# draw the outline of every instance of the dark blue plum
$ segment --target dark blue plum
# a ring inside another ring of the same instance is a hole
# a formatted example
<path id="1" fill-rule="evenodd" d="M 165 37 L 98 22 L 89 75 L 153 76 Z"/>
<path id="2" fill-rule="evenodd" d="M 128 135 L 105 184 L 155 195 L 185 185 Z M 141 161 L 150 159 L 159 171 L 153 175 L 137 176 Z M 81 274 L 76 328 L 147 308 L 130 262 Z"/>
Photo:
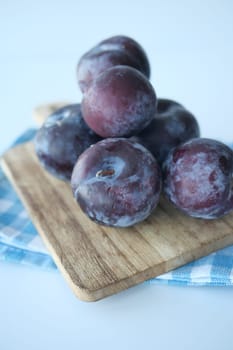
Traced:
<path id="1" fill-rule="evenodd" d="M 100 224 L 111 226 L 124 227 L 131 226 L 147 218 L 151 213 L 158 203 L 161 189 L 161 175 L 159 166 L 151 153 L 141 145 L 124 138 L 114 139 L 111 138 L 100 141 L 86 150 L 79 158 L 72 173 L 71 184 L 74 196 L 82 209 L 87 216 L 94 221 Z"/>
<path id="2" fill-rule="evenodd" d="M 123 65 L 132 67 L 138 70 L 142 73 L 149 79 L 150 73 L 150 68 L 148 59 L 146 54 L 142 47 L 134 40 L 128 37 L 124 36 L 114 36 L 103 41 L 98 44 L 93 48 L 82 56 L 78 64 L 77 69 L 77 73 L 78 81 L 81 91 L 84 92 L 88 90 L 92 83 L 92 81 L 96 79 L 99 74 L 105 71 L 109 68 L 119 65 Z"/>
<path id="3" fill-rule="evenodd" d="M 150 124 L 137 135 L 133 139 L 148 148 L 161 165 L 163 163 L 171 149 L 186 141 L 200 136 L 200 131 L 198 123 L 195 117 L 190 112 L 177 102 L 166 99 L 158 99 L 158 107 L 157 112 Z"/>
<path id="4" fill-rule="evenodd" d="M 48 117 L 42 126 L 38 131 L 34 140 L 35 150 L 40 162 L 45 169 L 55 176 L 63 180 L 70 180 L 73 167 L 81 153 L 87 148 L 101 139 L 88 127 L 83 119 L 80 108 L 80 104 L 74 104 L 72 105 L 68 105 L 56 111 Z"/>

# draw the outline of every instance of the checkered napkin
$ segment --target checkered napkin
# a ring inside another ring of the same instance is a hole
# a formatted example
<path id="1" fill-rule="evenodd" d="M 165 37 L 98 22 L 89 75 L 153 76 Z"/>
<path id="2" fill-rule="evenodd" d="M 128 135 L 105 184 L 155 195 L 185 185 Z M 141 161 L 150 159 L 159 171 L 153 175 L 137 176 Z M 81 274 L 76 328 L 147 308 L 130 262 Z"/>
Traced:
<path id="1" fill-rule="evenodd" d="M 0 260 L 2 260 L 34 266 L 39 266 L 46 269 L 56 269 L 56 266 L 46 250 L 40 237 L 37 232 L 21 202 L 1 168 L 0 169 Z M 28 141 L 33 138 L 36 130 L 32 129 L 26 132 L 20 137 L 16 141 L 12 146 Z"/>
<path id="2" fill-rule="evenodd" d="M 8 261 L 52 270 L 56 270 L 56 266 L 43 244 L 43 243 L 17 195 L 9 182 L 0 168 L 0 260 Z M 201 285 L 224 286 L 233 285 L 233 245 L 217 252 L 165 274 L 145 282 L 152 284 L 160 283 L 184 285 Z M 28 141 L 33 138 L 36 130 L 29 130 L 20 137 L 13 145 Z"/>

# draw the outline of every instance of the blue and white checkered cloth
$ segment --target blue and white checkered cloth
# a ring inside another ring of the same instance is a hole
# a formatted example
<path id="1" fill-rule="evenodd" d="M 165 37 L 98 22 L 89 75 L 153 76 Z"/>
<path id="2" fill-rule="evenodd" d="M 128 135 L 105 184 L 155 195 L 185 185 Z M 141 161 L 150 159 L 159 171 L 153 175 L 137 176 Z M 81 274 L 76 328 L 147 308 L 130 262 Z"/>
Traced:
<path id="1" fill-rule="evenodd" d="M 21 202 L 1 168 L 0 169 L 0 260 L 2 260 L 34 266 L 39 266 L 46 269 L 56 269 L 56 266 L 44 246 L 42 241 Z M 13 146 L 30 140 L 34 137 L 36 130 L 32 129 L 26 132 L 20 137 L 16 141 Z"/>
<path id="2" fill-rule="evenodd" d="M 57 268 L 49 254 L 21 202 L 11 185 L 0 168 L 0 260 L 3 260 L 47 269 L 56 271 Z M 150 284 L 159 283 L 186 285 L 195 285 L 228 286 L 233 285 L 233 245 L 217 252 L 165 274 L 145 282 Z M 36 130 L 29 130 L 20 137 L 13 145 L 28 141 L 33 138 Z"/>

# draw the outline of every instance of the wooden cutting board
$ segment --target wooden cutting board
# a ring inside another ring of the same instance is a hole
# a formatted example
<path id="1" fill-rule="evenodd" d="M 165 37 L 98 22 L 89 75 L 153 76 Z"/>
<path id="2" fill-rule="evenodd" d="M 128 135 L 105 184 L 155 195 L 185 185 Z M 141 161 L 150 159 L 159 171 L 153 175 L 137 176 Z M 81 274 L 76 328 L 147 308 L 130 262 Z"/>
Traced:
<path id="1" fill-rule="evenodd" d="M 2 165 L 5 172 L 11 181 L 26 207 L 35 225 L 52 255 L 57 265 L 75 293 L 81 300 L 92 301 L 97 300 L 115 293 L 187 263 L 233 243 L 233 215 L 229 215 L 220 220 L 206 221 L 187 217 L 172 207 L 166 200 L 162 199 L 159 206 L 147 220 L 131 228 L 110 228 L 98 225 L 89 220 L 81 211 L 73 198 L 69 184 L 56 179 L 43 170 L 38 161 L 31 142 L 10 150 L 2 157 Z"/>

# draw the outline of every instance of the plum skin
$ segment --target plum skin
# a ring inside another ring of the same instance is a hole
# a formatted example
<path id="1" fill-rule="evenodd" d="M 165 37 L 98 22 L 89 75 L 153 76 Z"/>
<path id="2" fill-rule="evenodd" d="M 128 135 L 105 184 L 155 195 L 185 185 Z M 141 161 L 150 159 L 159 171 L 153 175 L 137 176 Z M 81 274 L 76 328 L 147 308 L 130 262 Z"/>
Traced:
<path id="1" fill-rule="evenodd" d="M 133 39 L 129 37 L 121 35 L 117 35 L 104 40 L 98 44 L 98 48 L 99 47 L 103 50 L 120 50 L 125 52 L 136 61 L 138 62 L 137 64 L 139 68 L 138 68 L 149 80 L 150 76 L 150 66 L 148 58 L 146 53 L 140 44 Z"/>
<path id="2" fill-rule="evenodd" d="M 99 74 L 103 72 L 107 69 L 117 65 L 121 65 L 130 66 L 138 70 L 144 74 L 148 79 L 150 75 L 150 67 L 148 59 L 146 54 L 142 47 L 136 41 L 131 38 L 124 36 L 119 35 L 104 40 L 98 44 L 82 56 L 79 61 L 77 67 L 77 71 L 78 83 L 83 94 L 91 85 L 93 80 L 96 79 Z"/>
<path id="3" fill-rule="evenodd" d="M 56 177 L 62 180 L 69 181 L 71 177 L 72 171 L 77 159 L 82 152 L 92 144 L 102 139 L 97 135 L 88 127 L 83 119 L 81 112 L 80 104 L 71 104 L 73 105 L 68 105 L 57 110 L 48 117 L 37 133 L 34 140 L 35 151 L 42 166 L 49 172 Z"/>
<path id="4" fill-rule="evenodd" d="M 72 174 L 71 183 L 74 196 L 85 214 L 92 220 L 100 224 L 109 226 L 124 227 L 131 226 L 147 218 L 158 203 L 161 189 L 161 175 L 159 166 L 151 153 L 141 145 L 124 138 L 114 139 L 109 138 L 101 141 L 90 147 L 80 156 L 75 166 Z"/>
<path id="5" fill-rule="evenodd" d="M 83 116 L 86 122 L 93 131 L 103 137 L 129 137 L 139 132 L 149 124 L 155 115 L 157 106 L 157 100 L 155 92 L 149 81 L 138 71 L 130 67 L 120 66 L 116 66 L 99 75 L 92 85 L 84 95 L 81 106 Z"/>
<path id="6" fill-rule="evenodd" d="M 218 218 L 229 213 L 233 208 L 232 173 L 233 175 L 233 152 L 229 147 L 219 141 L 203 138 L 196 138 L 184 143 L 171 151 L 163 166 L 164 191 L 169 200 L 179 209 L 190 216 L 205 219 L 213 219 Z"/>
<path id="7" fill-rule="evenodd" d="M 186 141 L 200 136 L 200 131 L 198 123 L 194 116 L 180 104 L 171 100 L 158 98 L 157 112 L 150 124 L 137 135 L 132 138 L 132 139 L 148 148 L 155 157 L 161 166 L 171 149 Z"/>

